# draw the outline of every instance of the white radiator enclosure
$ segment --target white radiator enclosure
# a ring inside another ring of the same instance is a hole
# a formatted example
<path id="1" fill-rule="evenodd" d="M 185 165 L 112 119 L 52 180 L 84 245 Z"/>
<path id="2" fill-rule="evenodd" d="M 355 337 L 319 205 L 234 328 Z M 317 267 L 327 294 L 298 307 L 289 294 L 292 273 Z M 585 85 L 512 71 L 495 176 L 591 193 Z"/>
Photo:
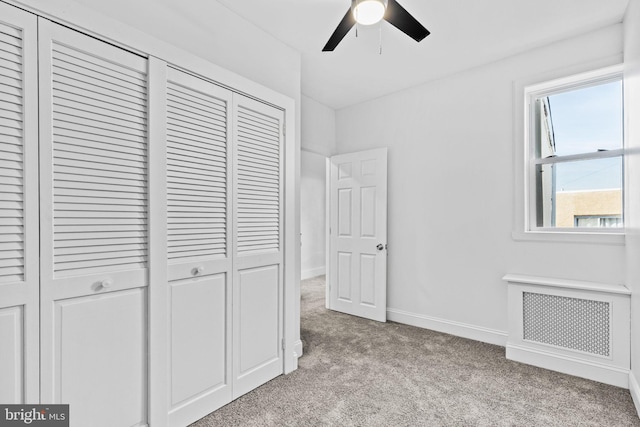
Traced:
<path id="1" fill-rule="evenodd" d="M 630 354 L 630 292 L 625 286 L 581 281 L 512 274 L 507 274 L 503 278 L 508 284 L 508 318 L 509 328 L 506 355 L 508 359 L 625 388 L 629 388 Z"/>

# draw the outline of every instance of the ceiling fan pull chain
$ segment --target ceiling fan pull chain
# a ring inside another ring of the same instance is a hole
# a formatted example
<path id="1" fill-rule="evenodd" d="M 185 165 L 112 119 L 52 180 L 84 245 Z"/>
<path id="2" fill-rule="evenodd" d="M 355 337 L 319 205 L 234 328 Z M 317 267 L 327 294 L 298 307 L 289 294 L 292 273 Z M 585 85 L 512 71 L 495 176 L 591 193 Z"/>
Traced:
<path id="1" fill-rule="evenodd" d="M 380 21 L 379 26 L 379 53 L 381 56 L 382 52 L 382 24 Z"/>
<path id="2" fill-rule="evenodd" d="M 358 35 L 359 24 L 358 21 L 358 9 L 354 10 L 355 29 L 355 36 L 357 39 Z"/>

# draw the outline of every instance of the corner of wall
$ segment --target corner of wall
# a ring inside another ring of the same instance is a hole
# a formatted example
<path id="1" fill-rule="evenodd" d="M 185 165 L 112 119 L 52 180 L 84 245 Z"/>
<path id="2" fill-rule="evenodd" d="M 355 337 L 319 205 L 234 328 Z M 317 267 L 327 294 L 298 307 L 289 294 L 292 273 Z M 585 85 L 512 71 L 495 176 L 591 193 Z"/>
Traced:
<path id="1" fill-rule="evenodd" d="M 301 118 L 302 128 L 301 145 L 302 149 L 308 151 L 328 157 L 336 153 L 336 115 L 335 110 L 307 96 L 302 95 L 301 104 Z"/>
<path id="2" fill-rule="evenodd" d="M 638 378 L 640 374 L 640 340 L 638 332 L 640 328 L 640 268 L 637 261 L 640 256 L 640 118 L 640 1 L 630 0 L 623 23 L 624 27 L 624 62 L 625 132 L 628 154 L 625 159 L 626 199 L 625 223 L 628 224 L 626 245 L 627 267 L 626 281 L 627 285 L 632 292 L 631 311 L 631 371 L 629 375 L 629 387 L 636 409 L 640 416 L 640 387 Z"/>

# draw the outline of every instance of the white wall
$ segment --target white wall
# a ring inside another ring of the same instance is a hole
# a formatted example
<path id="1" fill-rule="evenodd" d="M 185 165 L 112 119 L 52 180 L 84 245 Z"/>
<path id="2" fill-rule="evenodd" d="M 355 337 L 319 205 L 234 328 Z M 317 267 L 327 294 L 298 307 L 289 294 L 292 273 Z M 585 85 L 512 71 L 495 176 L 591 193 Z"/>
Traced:
<path id="1" fill-rule="evenodd" d="M 328 107 L 306 96 L 302 96 L 301 117 L 302 127 L 301 148 L 301 223 L 301 278 L 305 279 L 325 274 L 326 242 L 326 226 L 325 222 L 326 202 L 326 184 L 325 179 L 326 159 L 335 153 L 335 111 Z"/>
<path id="2" fill-rule="evenodd" d="M 302 118 L 301 120 L 302 124 L 301 149 L 328 157 L 336 153 L 336 122 L 335 111 L 331 108 L 318 102 L 313 99 L 303 95 L 301 108 Z"/>
<path id="3" fill-rule="evenodd" d="M 325 179 L 326 157 L 309 151 L 301 150 L 301 196 L 300 200 L 301 208 L 301 278 L 305 279 L 325 274 L 326 241 L 325 232 L 326 190 Z"/>
<path id="4" fill-rule="evenodd" d="M 625 132 L 628 151 L 626 158 L 626 170 L 628 186 L 626 196 L 626 221 L 628 225 L 627 246 L 627 273 L 626 284 L 632 290 L 631 356 L 632 373 L 630 380 L 630 387 L 637 408 L 640 413 L 640 389 L 638 385 L 640 378 L 640 298 L 638 294 L 640 290 L 640 1 L 632 0 L 629 4 L 624 23 L 624 39 L 625 75 L 624 79 L 625 99 Z"/>
<path id="5" fill-rule="evenodd" d="M 389 146 L 388 255 L 388 306 L 390 311 L 401 312 L 419 324 L 491 342 L 505 344 L 507 326 L 506 285 L 501 279 L 505 272 L 615 283 L 623 283 L 625 279 L 625 248 L 621 245 L 534 242 L 513 240 L 515 211 L 514 193 L 514 146 L 522 141 L 514 139 L 514 82 L 528 80 L 537 76 L 550 76 L 566 68 L 574 72 L 584 71 L 596 62 L 601 66 L 617 63 L 622 59 L 622 25 L 619 24 L 531 51 L 366 103 L 336 111 L 337 151 L 341 153 Z"/>

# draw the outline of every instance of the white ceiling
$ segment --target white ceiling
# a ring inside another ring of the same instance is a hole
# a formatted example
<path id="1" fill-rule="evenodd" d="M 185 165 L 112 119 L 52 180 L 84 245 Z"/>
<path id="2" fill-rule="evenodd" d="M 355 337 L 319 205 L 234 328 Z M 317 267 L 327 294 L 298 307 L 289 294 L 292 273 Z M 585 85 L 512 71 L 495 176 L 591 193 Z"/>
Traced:
<path id="1" fill-rule="evenodd" d="M 398 0 L 400 4 L 432 33 L 419 44 L 386 22 L 369 27 L 360 27 L 358 39 L 353 28 L 333 52 L 321 52 L 322 48 L 350 6 L 350 0 L 216 0 L 221 4 L 299 52 L 302 60 L 302 93 L 334 109 L 339 109 L 515 54 L 519 52 L 622 21 L 629 0 Z M 80 0 L 85 4 L 121 18 L 123 13 L 134 19 L 148 18 L 149 8 L 163 6 L 189 20 L 202 29 L 210 28 L 211 0 Z M 378 53 L 382 31 L 382 54 Z"/>
<path id="2" fill-rule="evenodd" d="M 621 21 L 629 0 L 399 0 L 400 4 L 431 31 L 431 35 L 418 44 L 385 21 L 382 25 L 382 55 L 379 54 L 380 26 L 362 27 L 357 38 L 353 29 L 333 52 L 321 52 L 322 48 L 350 6 L 350 0 L 217 0 L 233 11 L 300 52 L 302 56 L 302 93 L 335 109 L 358 103 L 476 66 L 497 60 L 525 50 Z M 196 7 L 200 0 L 183 1 L 181 6 Z"/>

